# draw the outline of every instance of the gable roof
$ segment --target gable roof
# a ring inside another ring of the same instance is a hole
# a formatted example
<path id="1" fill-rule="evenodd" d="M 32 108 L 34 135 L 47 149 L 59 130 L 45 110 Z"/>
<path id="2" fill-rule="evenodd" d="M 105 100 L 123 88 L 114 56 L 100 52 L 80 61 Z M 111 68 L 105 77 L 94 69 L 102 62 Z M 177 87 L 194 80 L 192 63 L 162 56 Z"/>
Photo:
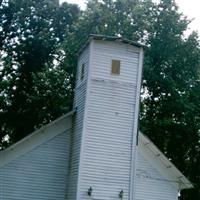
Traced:
<path id="1" fill-rule="evenodd" d="M 13 160 L 38 146 L 46 141 L 47 141 L 59 134 L 72 128 L 72 116 L 74 112 L 72 111 L 51 122 L 50 123 L 35 131 L 16 143 L 12 145 L 6 149 L 2 151 L 0 151 L 0 168 Z"/>
<path id="2" fill-rule="evenodd" d="M 35 131 L 18 142 L 12 145 L 8 148 L 0 152 L 0 167 L 2 167 L 13 160 L 18 158 L 20 156 L 47 141 L 59 134 L 72 128 L 72 117 L 75 111 L 72 111 L 41 128 Z M 152 165 L 154 167 L 168 180 L 174 180 L 174 185 L 180 189 L 186 189 L 194 187 L 190 182 L 167 158 L 153 143 L 149 138 L 140 132 L 138 138 L 138 147 L 140 151 L 147 155 L 149 161 Z"/>
<path id="3" fill-rule="evenodd" d="M 145 154 L 147 156 L 146 157 L 153 167 L 154 167 L 167 179 L 165 180 L 170 182 L 178 188 L 179 190 L 193 188 L 193 186 L 191 182 L 183 175 L 167 157 L 163 154 L 149 138 L 140 132 L 139 133 L 138 138 L 138 142 L 139 150 Z"/>

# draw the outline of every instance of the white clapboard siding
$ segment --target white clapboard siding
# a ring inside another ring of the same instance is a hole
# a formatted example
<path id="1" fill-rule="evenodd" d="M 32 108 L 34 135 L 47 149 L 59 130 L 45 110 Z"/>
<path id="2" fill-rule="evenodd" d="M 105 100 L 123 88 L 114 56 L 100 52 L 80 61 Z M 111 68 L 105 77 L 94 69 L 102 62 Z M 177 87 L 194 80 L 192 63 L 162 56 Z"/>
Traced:
<path id="1" fill-rule="evenodd" d="M 143 156 L 140 152 L 140 149 L 137 156 L 136 175 L 135 187 L 136 199 L 134 200 L 147 200 L 145 199 L 152 200 L 177 200 L 178 198 L 178 192 L 176 187 L 174 187 L 172 182 L 161 175 Z"/>
<path id="2" fill-rule="evenodd" d="M 87 194 L 88 188 L 92 187 L 93 191 L 92 198 L 99 200 L 115 200 L 119 198 L 119 194 L 122 189 L 124 192 L 123 200 L 128 200 L 129 199 L 131 183 L 132 157 L 134 152 L 132 151 L 133 133 L 135 117 L 135 108 L 138 85 L 139 52 L 139 48 L 136 48 L 130 45 L 119 42 L 99 41 L 94 40 L 92 43 L 92 52 L 90 55 L 90 59 L 87 94 L 86 100 L 87 102 L 86 106 L 84 124 L 82 146 L 80 169 L 79 173 L 80 177 L 78 187 L 78 199 L 90 199 Z M 111 67 L 112 59 L 121 61 L 120 76 L 111 75 Z"/>
<path id="3" fill-rule="evenodd" d="M 135 189 L 136 196 L 135 200 L 177 200 L 178 198 L 178 192 L 176 187 L 174 187 L 173 182 L 171 182 L 160 174 L 143 156 L 140 152 L 140 149 L 137 156 L 136 174 Z"/>
<path id="4" fill-rule="evenodd" d="M 86 99 L 85 101 L 86 96 L 87 86 L 88 68 L 89 64 L 89 45 L 82 53 L 79 57 L 78 61 L 77 74 L 76 86 L 75 90 L 74 109 L 76 112 L 74 116 L 73 124 L 72 139 L 71 150 L 71 154 L 69 170 L 69 180 L 68 184 L 69 186 L 67 192 L 67 199 L 70 200 L 75 200 L 76 198 L 78 179 L 79 164 L 80 156 L 81 139 L 82 135 L 83 124 L 85 105 Z M 81 67 L 83 63 L 85 66 L 84 77 L 82 81 L 81 79 Z"/>
<path id="5" fill-rule="evenodd" d="M 138 75 L 138 68 L 139 50 L 134 47 L 133 46 L 122 43 L 117 42 L 99 41 L 95 41 L 95 46 L 94 44 L 93 52 L 92 65 L 90 69 L 92 72 L 92 78 L 99 78 L 105 80 L 111 80 L 115 81 L 120 82 L 120 84 L 126 83 L 135 84 L 136 86 Z M 121 64 L 120 75 L 111 75 L 111 65 L 112 59 L 120 60 Z M 136 67 L 133 66 L 138 66 Z"/>
<path id="6" fill-rule="evenodd" d="M 31 150 L 11 161 L 0 168 L 0 199 L 3 200 L 65 200 L 66 190 L 67 174 L 69 155 L 70 140 L 71 130 L 69 130 L 59 134 L 53 138 L 43 143 Z"/>

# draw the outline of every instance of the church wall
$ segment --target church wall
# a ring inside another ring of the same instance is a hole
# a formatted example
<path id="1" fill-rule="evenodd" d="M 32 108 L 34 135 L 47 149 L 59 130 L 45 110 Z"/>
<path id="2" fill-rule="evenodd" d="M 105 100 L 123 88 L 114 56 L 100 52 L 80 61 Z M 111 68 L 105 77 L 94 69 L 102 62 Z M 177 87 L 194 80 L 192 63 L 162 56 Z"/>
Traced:
<path id="1" fill-rule="evenodd" d="M 80 161 L 81 143 L 83 127 L 84 116 L 86 99 L 87 83 L 88 74 L 89 58 L 90 46 L 87 46 L 84 51 L 83 51 L 79 57 L 78 61 L 77 74 L 75 92 L 74 107 L 75 113 L 73 121 L 72 141 L 71 146 L 70 164 L 69 169 L 69 180 L 68 184 L 69 186 L 67 192 L 67 199 L 70 200 L 75 200 L 76 198 L 78 186 L 78 181 L 79 165 Z M 84 66 L 84 69 L 81 68 Z"/>
<path id="2" fill-rule="evenodd" d="M 134 150 L 132 145 L 135 139 L 136 135 L 134 131 L 136 97 L 138 86 L 139 49 L 123 43 L 103 41 L 93 41 L 91 59 L 89 67 L 90 73 L 88 82 L 87 107 L 85 113 L 85 121 L 83 133 L 83 143 L 82 156 L 80 166 L 81 170 L 80 177 L 78 199 L 91 199 L 87 194 L 87 190 L 92 186 L 92 198 L 97 199 L 112 200 L 118 199 L 120 191 L 123 190 L 124 194 L 123 200 L 127 200 L 130 196 L 132 161 Z M 112 59 L 116 60 L 120 60 L 120 75 L 111 75 L 111 69 Z"/>
<path id="3" fill-rule="evenodd" d="M 162 176 L 149 162 L 141 153 L 139 148 L 137 156 L 137 158 L 136 173 L 135 190 L 135 200 L 178 200 L 178 193 L 177 188 L 172 185 L 174 180 L 170 180 Z"/>
<path id="4" fill-rule="evenodd" d="M 67 173 L 69 156 L 70 138 L 70 134 L 71 130 L 67 131 L 64 131 L 53 138 L 38 146 L 26 153 L 6 164 L 0 168 L 0 199 L 5 200 L 65 200 L 66 191 Z"/>

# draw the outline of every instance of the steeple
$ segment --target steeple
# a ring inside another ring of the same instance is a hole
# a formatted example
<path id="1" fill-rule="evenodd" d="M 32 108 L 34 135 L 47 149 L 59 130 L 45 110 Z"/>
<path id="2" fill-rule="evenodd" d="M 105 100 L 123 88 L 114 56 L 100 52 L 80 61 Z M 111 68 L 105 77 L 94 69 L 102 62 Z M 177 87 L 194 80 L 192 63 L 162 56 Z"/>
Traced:
<path id="1" fill-rule="evenodd" d="M 141 45 L 121 38 L 92 35 L 86 44 L 80 51 L 80 55 L 78 60 L 77 75 L 74 106 L 76 109 L 72 139 L 72 144 L 71 165 L 69 171 L 69 183 L 67 200 L 86 200 L 84 199 L 111 200 L 122 199 L 126 200 L 133 199 L 134 178 L 135 170 L 136 141 L 137 137 L 140 92 L 143 57 L 143 49 Z"/>

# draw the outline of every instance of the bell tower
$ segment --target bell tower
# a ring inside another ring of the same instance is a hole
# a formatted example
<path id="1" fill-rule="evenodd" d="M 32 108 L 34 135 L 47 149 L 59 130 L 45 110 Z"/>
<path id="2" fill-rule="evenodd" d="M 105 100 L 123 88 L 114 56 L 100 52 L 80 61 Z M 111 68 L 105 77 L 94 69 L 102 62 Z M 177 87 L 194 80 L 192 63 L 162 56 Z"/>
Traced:
<path id="1" fill-rule="evenodd" d="M 69 182 L 67 199 L 70 200 L 114 200 L 118 199 L 129 200 L 133 200 L 134 188 L 135 162 L 139 107 L 142 67 L 143 63 L 143 49 L 141 45 L 118 37 L 111 37 L 95 35 L 91 35 L 88 41 L 80 51 L 78 62 L 74 107 L 77 110 L 74 118 L 74 125 L 72 137 L 72 145 L 71 162 L 69 172 Z"/>

